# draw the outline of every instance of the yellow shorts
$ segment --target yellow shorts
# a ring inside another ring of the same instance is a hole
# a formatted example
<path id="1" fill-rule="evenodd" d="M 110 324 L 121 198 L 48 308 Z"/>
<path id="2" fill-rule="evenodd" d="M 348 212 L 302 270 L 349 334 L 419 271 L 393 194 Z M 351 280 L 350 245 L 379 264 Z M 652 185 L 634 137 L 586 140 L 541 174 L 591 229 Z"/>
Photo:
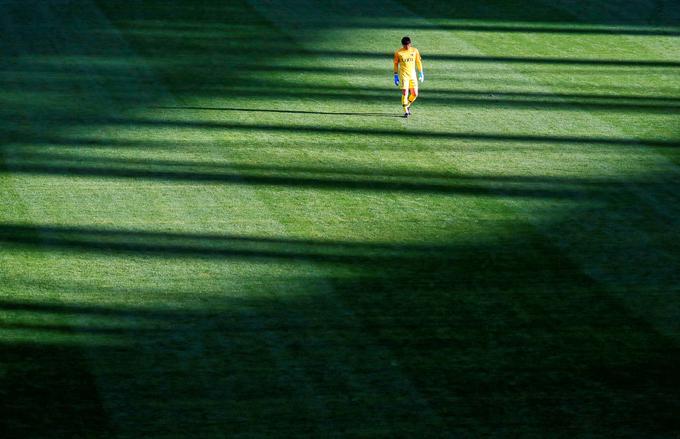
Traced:
<path id="1" fill-rule="evenodd" d="M 409 89 L 413 89 L 418 90 L 418 83 L 416 79 L 411 79 L 413 78 L 409 76 L 407 77 L 401 77 L 401 75 L 399 79 L 400 87 L 403 90 Z"/>

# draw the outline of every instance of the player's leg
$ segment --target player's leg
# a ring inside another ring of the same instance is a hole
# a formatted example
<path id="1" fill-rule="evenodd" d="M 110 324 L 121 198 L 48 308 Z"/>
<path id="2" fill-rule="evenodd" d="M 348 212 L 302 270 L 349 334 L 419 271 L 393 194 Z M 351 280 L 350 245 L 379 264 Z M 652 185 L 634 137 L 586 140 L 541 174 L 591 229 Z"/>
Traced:
<path id="1" fill-rule="evenodd" d="M 408 115 L 408 107 L 409 103 L 408 98 L 408 93 L 411 82 L 411 79 L 409 75 L 399 75 L 399 84 L 401 89 L 402 97 L 402 105 L 404 112 L 404 116 L 407 117 Z"/>
<path id="2" fill-rule="evenodd" d="M 404 88 L 400 91 L 402 91 L 402 105 L 405 115 L 408 114 L 408 104 L 409 106 L 408 98 L 409 100 L 408 91 L 409 93 L 408 88 Z"/>
<path id="3" fill-rule="evenodd" d="M 408 106 L 409 104 L 409 108 L 417 98 L 418 96 L 418 86 L 416 81 L 412 81 L 410 85 L 409 95 L 408 102 L 409 100 Z"/>
<path id="4" fill-rule="evenodd" d="M 406 112 L 409 116 L 410 115 L 412 114 L 411 109 L 411 107 L 418 95 L 418 92 L 417 85 L 414 86 L 414 81 L 412 81 L 409 85 L 409 91 L 408 102 L 406 108 Z"/>

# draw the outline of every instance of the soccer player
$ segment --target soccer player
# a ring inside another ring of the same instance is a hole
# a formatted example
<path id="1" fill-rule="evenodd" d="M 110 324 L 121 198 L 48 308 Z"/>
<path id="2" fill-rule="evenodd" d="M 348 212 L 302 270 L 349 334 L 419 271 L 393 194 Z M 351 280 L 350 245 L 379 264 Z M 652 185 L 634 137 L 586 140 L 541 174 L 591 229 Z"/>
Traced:
<path id="1" fill-rule="evenodd" d="M 402 103 L 405 119 L 411 115 L 410 107 L 416 99 L 418 95 L 418 83 L 416 79 L 416 67 L 418 71 L 418 78 L 422 83 L 424 80 L 424 75 L 421 57 L 418 49 L 411 46 L 411 40 L 408 36 L 404 36 L 401 41 L 403 47 L 394 53 L 394 82 L 396 86 L 400 86 L 402 93 Z"/>

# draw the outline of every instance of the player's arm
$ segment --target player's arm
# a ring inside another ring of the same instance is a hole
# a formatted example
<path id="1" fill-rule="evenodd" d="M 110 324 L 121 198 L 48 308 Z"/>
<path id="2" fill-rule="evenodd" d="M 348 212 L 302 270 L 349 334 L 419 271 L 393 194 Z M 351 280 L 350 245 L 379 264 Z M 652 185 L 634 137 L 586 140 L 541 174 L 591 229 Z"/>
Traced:
<path id="1" fill-rule="evenodd" d="M 422 83 L 424 80 L 424 74 L 421 56 L 419 51 L 416 51 L 416 66 L 418 70 L 419 74 L 419 79 Z"/>
<path id="2" fill-rule="evenodd" d="M 399 63 L 399 59 L 398 52 L 395 52 L 394 59 L 394 70 L 393 68 L 394 76 L 394 82 L 396 86 L 399 86 L 399 78 L 398 73 Z"/>

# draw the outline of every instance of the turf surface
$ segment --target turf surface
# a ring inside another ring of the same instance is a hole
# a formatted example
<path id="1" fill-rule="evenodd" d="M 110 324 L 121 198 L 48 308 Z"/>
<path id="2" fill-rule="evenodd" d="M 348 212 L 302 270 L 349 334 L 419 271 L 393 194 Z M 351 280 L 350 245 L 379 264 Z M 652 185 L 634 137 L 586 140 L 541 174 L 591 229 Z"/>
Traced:
<path id="1" fill-rule="evenodd" d="M 512 2 L 244 0 L 51 1 L 0 1 L 0 114 L 0 429 L 3 437 L 221 437 L 291 436 L 444 437 L 678 437 L 680 409 L 680 269 L 680 7 L 673 1 L 588 2 L 531 0 L 518 9 Z M 409 33 L 424 56 L 426 79 L 410 120 L 400 119 L 399 94 L 391 84 L 391 54 L 402 35 Z"/>

